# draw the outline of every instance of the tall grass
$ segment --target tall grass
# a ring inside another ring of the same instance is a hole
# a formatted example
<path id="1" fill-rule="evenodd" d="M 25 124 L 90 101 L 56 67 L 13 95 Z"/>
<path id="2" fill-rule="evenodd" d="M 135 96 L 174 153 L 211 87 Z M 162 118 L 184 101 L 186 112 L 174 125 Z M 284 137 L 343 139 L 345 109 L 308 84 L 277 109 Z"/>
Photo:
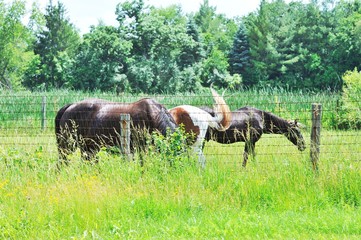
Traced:
<path id="1" fill-rule="evenodd" d="M 144 167 L 104 151 L 99 152 L 100 164 L 92 165 L 81 161 L 78 152 L 74 155 L 69 166 L 56 171 L 57 158 L 55 146 L 50 138 L 48 146 L 40 148 L 38 141 L 33 145 L 8 147 L 0 146 L 0 238 L 19 239 L 70 239 L 105 239 L 124 238 L 137 239 L 158 238 L 162 239 L 177 238 L 205 239 L 203 238 L 248 239 L 260 238 L 295 239 L 358 239 L 361 235 L 361 207 L 361 164 L 358 158 L 347 158 L 347 146 L 338 144 L 336 151 L 339 161 L 332 161 L 322 158 L 318 174 L 312 171 L 308 153 L 298 153 L 296 148 L 289 154 L 276 154 L 277 144 L 282 144 L 284 138 L 265 138 L 258 144 L 257 157 L 250 161 L 246 169 L 240 168 L 242 143 L 223 147 L 213 142 L 206 144 L 207 165 L 206 169 L 200 169 L 195 157 L 184 155 L 183 164 L 171 167 L 152 154 L 146 159 Z M 350 141 L 349 137 L 340 137 L 345 141 Z M 326 144 L 323 150 L 330 151 Z"/>
<path id="2" fill-rule="evenodd" d="M 213 142 L 207 143 L 205 151 L 208 161 L 206 169 L 199 169 L 195 158 L 184 156 L 184 164 L 173 168 L 158 159 L 154 153 L 147 158 L 143 169 L 137 163 L 129 162 L 105 151 L 99 153 L 100 164 L 92 165 L 82 162 L 78 153 L 74 155 L 69 166 L 57 172 L 56 167 L 57 157 L 54 139 L 44 132 L 35 138 L 31 135 L 19 137 L 11 136 L 9 140 L 19 144 L 12 146 L 0 145 L 0 238 L 50 238 L 54 239 L 73 238 L 132 238 L 136 239 L 153 238 L 308 238 L 360 238 L 361 173 L 359 155 L 349 155 L 349 146 L 343 144 L 333 145 L 334 139 L 323 138 L 324 145 L 321 152 L 332 152 L 337 161 L 325 157 L 321 157 L 319 173 L 314 173 L 311 169 L 308 153 L 298 153 L 295 147 L 288 146 L 284 137 L 265 136 L 257 145 L 257 157 L 249 162 L 247 169 L 241 168 L 243 142 L 233 145 L 220 145 Z M 326 131 L 326 135 L 338 136 L 338 142 L 354 142 L 354 137 Z M 29 145 L 29 140 L 36 141 Z M 358 145 L 354 150 L 360 150 Z"/>

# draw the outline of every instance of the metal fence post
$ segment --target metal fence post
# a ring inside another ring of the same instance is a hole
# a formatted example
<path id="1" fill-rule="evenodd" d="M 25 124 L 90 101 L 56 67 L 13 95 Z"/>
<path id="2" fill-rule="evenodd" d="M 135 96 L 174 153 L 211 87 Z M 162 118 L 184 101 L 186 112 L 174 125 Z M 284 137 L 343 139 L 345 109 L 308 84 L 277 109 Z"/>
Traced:
<path id="1" fill-rule="evenodd" d="M 129 158 L 131 157 L 130 148 L 130 123 L 131 121 L 130 114 L 120 114 L 120 127 L 121 125 L 120 134 L 120 145 L 121 153 L 127 157 Z"/>
<path id="2" fill-rule="evenodd" d="M 46 96 L 43 96 L 42 99 L 41 117 L 41 127 L 42 131 L 44 131 L 46 127 L 46 108 L 47 102 L 46 104 L 47 100 L 46 102 L 47 99 Z"/>
<path id="3" fill-rule="evenodd" d="M 321 125 L 322 113 L 322 105 L 317 103 L 313 103 L 312 106 L 312 121 L 311 136 L 311 140 L 310 153 L 312 165 L 314 170 L 318 170 L 318 164 L 320 152 L 320 135 L 321 129 L 322 123 Z"/>

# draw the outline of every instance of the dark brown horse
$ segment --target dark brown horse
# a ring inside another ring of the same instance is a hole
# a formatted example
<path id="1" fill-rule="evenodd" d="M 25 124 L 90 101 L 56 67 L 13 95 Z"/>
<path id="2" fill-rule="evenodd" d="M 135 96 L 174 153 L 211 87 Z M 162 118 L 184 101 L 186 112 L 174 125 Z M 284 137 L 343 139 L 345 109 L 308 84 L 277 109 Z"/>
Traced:
<path id="1" fill-rule="evenodd" d="M 251 107 L 244 107 L 232 112 L 232 119 L 230 127 L 224 132 L 209 128 L 205 137 L 206 141 L 213 140 L 219 143 L 228 144 L 239 142 L 245 142 L 243 167 L 245 167 L 247 163 L 249 154 L 254 155 L 255 145 L 257 141 L 261 138 L 262 134 L 282 134 L 290 141 L 297 146 L 299 151 L 304 151 L 306 147 L 305 142 L 300 130 L 300 124 L 295 121 L 289 121 L 281 118 L 271 113 Z M 215 114 L 212 109 L 205 107 L 201 108 L 213 115 Z"/>
<path id="2" fill-rule="evenodd" d="M 67 105 L 60 109 L 57 114 L 55 120 L 55 128 L 59 154 L 61 163 L 67 163 L 67 155 L 76 150 L 76 148 L 80 148 L 83 158 L 89 160 L 96 155 L 102 146 L 119 146 L 120 126 L 120 113 L 129 113 L 132 121 L 131 128 L 130 150 L 133 152 L 141 147 L 145 145 L 147 133 L 151 133 L 154 131 L 158 131 L 164 135 L 166 134 L 167 130 L 174 131 L 177 126 L 169 112 L 164 106 L 152 99 L 145 98 L 133 103 L 120 103 L 107 101 L 99 99 L 89 99 L 79 102 Z"/>

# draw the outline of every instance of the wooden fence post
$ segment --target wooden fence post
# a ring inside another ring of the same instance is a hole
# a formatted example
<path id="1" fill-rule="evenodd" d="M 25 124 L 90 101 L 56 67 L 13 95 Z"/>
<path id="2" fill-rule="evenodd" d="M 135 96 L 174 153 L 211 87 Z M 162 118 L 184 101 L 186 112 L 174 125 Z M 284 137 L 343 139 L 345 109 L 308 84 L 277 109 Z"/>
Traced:
<path id="1" fill-rule="evenodd" d="M 322 126 L 321 122 L 322 116 L 322 106 L 321 104 L 313 103 L 312 106 L 312 120 L 311 137 L 311 141 L 310 152 L 311 160 L 313 167 L 314 170 L 318 170 L 318 164 L 320 152 L 320 138 L 321 126 Z"/>
<path id="2" fill-rule="evenodd" d="M 42 131 L 44 131 L 46 127 L 46 107 L 47 103 L 46 99 L 47 100 L 46 96 L 43 96 L 42 98 L 42 102 L 41 115 L 42 113 L 41 118 L 41 127 Z"/>
<path id="3" fill-rule="evenodd" d="M 120 145 L 121 153 L 130 159 L 131 155 L 130 150 L 130 127 L 131 121 L 130 114 L 120 114 L 120 127 L 121 125 L 120 134 Z"/>

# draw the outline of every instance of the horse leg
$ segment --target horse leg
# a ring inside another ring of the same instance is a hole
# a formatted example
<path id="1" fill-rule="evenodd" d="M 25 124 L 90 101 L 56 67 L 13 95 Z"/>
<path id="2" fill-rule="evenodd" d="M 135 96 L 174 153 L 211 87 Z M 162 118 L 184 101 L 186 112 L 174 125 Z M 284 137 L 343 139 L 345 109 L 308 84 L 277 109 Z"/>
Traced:
<path id="1" fill-rule="evenodd" d="M 139 163 L 141 168 L 145 167 L 144 166 L 144 153 L 145 152 L 141 151 L 139 153 Z"/>
<path id="2" fill-rule="evenodd" d="M 62 135 L 57 135 L 58 149 L 58 156 L 59 156 L 57 165 L 57 169 L 60 170 L 63 165 L 69 166 L 69 162 L 68 155 L 74 152 L 76 148 L 77 147 L 73 144 L 70 144 L 68 143 L 72 141 L 70 139 L 69 141 L 66 135 L 65 137 Z"/>
<path id="3" fill-rule="evenodd" d="M 62 130 L 59 134 L 57 131 L 56 135 L 57 147 L 58 152 L 58 156 L 57 169 L 60 170 L 61 166 L 65 164 L 66 165 L 70 164 L 69 163 L 68 158 L 67 160 L 68 150 L 66 150 L 70 148 L 69 144 L 67 144 L 69 135 L 66 131 Z"/>
<path id="4" fill-rule="evenodd" d="M 81 158 L 86 161 L 88 162 L 95 163 L 95 164 L 98 163 L 98 158 L 97 160 L 96 155 L 99 152 L 100 148 L 100 147 L 95 144 L 91 144 L 87 143 L 89 144 L 85 144 L 80 148 L 81 152 Z"/>
<path id="5" fill-rule="evenodd" d="M 68 151 L 66 149 L 62 148 L 59 147 L 58 150 L 59 158 L 57 164 L 57 169 L 60 170 L 63 165 L 69 166 L 67 165 L 69 165 L 69 161 L 67 157 L 68 153 Z"/>
<path id="6" fill-rule="evenodd" d="M 206 160 L 205 156 L 204 155 L 202 150 L 200 148 L 198 155 L 198 160 L 201 167 L 202 168 L 204 169 L 205 168 Z"/>
<path id="7" fill-rule="evenodd" d="M 244 161 L 243 159 L 242 167 L 246 167 L 246 166 L 248 159 L 248 153 L 245 148 L 243 155 Z"/>
<path id="8" fill-rule="evenodd" d="M 242 165 L 243 167 L 247 167 L 246 166 L 248 159 L 249 154 L 251 154 L 254 158 L 255 154 L 255 143 L 250 141 L 247 141 L 245 144 L 244 153 L 243 155 L 244 159 Z"/>
<path id="9" fill-rule="evenodd" d="M 206 163 L 206 159 L 203 153 L 204 143 L 205 139 L 204 137 L 206 133 L 207 128 L 203 128 L 205 129 L 201 129 L 201 131 L 198 136 L 196 141 L 193 145 L 194 152 L 196 152 L 198 156 L 198 161 L 202 169 L 203 168 L 204 170 Z"/>

